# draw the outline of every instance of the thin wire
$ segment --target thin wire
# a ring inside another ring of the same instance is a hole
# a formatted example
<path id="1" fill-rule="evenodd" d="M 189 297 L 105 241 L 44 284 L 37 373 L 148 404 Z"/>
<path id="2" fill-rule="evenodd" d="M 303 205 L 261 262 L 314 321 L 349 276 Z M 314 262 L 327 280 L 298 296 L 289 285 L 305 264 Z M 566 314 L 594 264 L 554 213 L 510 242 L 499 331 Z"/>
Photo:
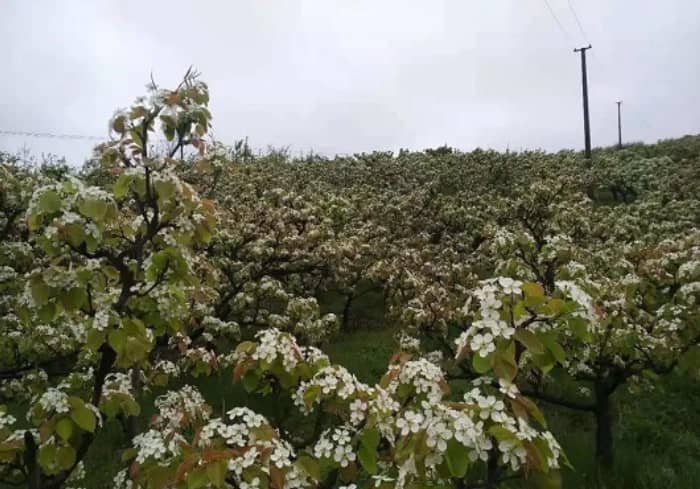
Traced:
<path id="1" fill-rule="evenodd" d="M 0 136 L 4 135 L 9 136 L 21 136 L 37 138 L 58 139 L 79 140 L 102 141 L 109 141 L 110 137 L 101 137 L 89 135 L 73 134 L 66 134 L 42 132 L 22 131 L 12 131 L 0 129 Z M 160 143 L 168 142 L 166 139 L 158 138 L 151 141 Z"/>
<path id="2" fill-rule="evenodd" d="M 0 130 L 0 135 L 19 136 L 24 136 L 38 138 L 64 139 L 81 140 L 86 140 L 105 141 L 110 138 L 86 135 L 70 134 L 58 134 L 42 132 L 16 131 Z"/>
<path id="3" fill-rule="evenodd" d="M 572 0 L 568 0 L 568 5 L 571 12 L 575 20 L 583 39 L 587 44 L 591 44 L 585 31 L 583 27 L 579 17 L 576 12 L 571 1 Z"/>
<path id="4" fill-rule="evenodd" d="M 573 44 L 573 40 L 572 38 L 562 24 L 549 3 L 548 0 L 544 0 L 544 2 L 548 9 L 553 19 L 554 19 L 558 26 L 561 31 L 568 41 L 569 42 Z"/>
<path id="5" fill-rule="evenodd" d="M 577 25 L 582 37 L 586 44 L 591 45 L 590 41 L 579 17 L 575 10 L 571 0 L 567 0 L 568 5 Z M 599 60 L 594 49 L 591 53 L 597 62 Z"/>

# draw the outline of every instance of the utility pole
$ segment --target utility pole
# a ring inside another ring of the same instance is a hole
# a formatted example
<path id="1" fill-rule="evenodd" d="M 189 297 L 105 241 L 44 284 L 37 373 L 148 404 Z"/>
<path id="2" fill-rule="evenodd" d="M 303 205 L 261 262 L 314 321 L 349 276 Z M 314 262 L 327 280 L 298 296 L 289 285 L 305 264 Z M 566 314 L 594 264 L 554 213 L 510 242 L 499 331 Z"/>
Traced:
<path id="1" fill-rule="evenodd" d="M 581 52 L 582 81 L 583 97 L 584 124 L 585 142 L 585 159 L 591 159 L 591 147 L 590 126 L 589 115 L 588 92 L 586 57 L 586 50 L 591 49 L 592 47 L 590 44 L 586 47 L 574 49 L 574 52 Z"/>
<path id="2" fill-rule="evenodd" d="M 618 149 L 622 149 L 622 139 L 621 118 L 621 107 L 622 101 L 617 101 L 616 104 L 617 104 L 618 126 Z"/>

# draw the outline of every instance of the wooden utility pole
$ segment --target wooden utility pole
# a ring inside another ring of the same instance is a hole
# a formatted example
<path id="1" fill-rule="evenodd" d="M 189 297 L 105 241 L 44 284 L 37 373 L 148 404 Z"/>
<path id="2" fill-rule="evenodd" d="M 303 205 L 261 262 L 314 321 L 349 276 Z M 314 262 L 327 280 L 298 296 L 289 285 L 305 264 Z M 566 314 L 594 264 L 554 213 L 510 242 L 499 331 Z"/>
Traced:
<path id="1" fill-rule="evenodd" d="M 582 81 L 583 99 L 584 122 L 585 144 L 585 158 L 590 159 L 591 157 L 591 148 L 590 125 L 589 115 L 588 92 L 586 56 L 586 50 L 593 48 L 590 44 L 586 47 L 574 49 L 574 52 L 581 52 Z"/>
<path id="2" fill-rule="evenodd" d="M 618 149 L 622 149 L 622 139 L 621 118 L 621 107 L 622 101 L 617 101 L 616 104 L 617 104 L 618 126 Z"/>

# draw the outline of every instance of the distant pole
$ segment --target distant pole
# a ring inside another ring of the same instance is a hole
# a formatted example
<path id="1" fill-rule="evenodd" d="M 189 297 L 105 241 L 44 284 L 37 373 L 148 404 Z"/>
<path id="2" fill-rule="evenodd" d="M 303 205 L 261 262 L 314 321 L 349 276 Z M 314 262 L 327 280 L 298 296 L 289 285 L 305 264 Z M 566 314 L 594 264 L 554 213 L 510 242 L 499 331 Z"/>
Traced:
<path id="1" fill-rule="evenodd" d="M 621 107 L 622 101 L 617 101 L 616 104 L 617 104 L 618 126 L 618 149 L 622 149 L 622 139 L 621 118 Z"/>
<path id="2" fill-rule="evenodd" d="M 588 92 L 586 56 L 586 50 L 591 49 L 592 47 L 590 44 L 586 47 L 574 49 L 574 52 L 581 52 L 582 81 L 583 99 L 584 122 L 585 144 L 585 159 L 591 159 L 591 147 L 590 126 L 589 115 Z"/>

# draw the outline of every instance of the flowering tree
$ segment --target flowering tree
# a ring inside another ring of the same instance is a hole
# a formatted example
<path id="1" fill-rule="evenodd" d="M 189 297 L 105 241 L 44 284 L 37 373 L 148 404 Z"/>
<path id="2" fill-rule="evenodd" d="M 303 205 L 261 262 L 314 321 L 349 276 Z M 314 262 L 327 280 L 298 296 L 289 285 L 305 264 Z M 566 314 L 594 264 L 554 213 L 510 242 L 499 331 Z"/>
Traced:
<path id="1" fill-rule="evenodd" d="M 663 205 L 650 196 L 641 204 L 630 204 L 624 208 L 594 207 L 589 199 L 579 193 L 561 191 L 568 182 L 543 186 L 531 186 L 527 195 L 514 200 L 508 211 L 517 223 L 508 229 L 500 228 L 491 246 L 496 254 L 496 267 L 516 276 L 541 280 L 546 289 L 557 290 L 587 307 L 585 312 L 573 325 L 572 333 L 564 343 L 568 356 L 563 368 L 567 376 L 577 384 L 577 389 L 565 389 L 555 383 L 552 376 L 529 376 L 524 388 L 529 394 L 550 403 L 594 414 L 596 423 L 596 453 L 600 460 L 609 465 L 613 457 L 612 396 L 621 385 L 636 388 L 650 385 L 654 376 L 672 371 L 688 350 L 699 344 L 700 336 L 697 319 L 696 300 L 697 230 L 687 231 L 697 203 Z M 656 212 L 658 221 L 648 219 Z"/>
<path id="2" fill-rule="evenodd" d="M 190 75 L 175 91 L 159 90 L 153 85 L 149 99 L 140 99 L 130 110 L 118 113 L 111 124 L 118 138 L 98 150 L 117 178 L 108 189 L 88 187 L 74 177 L 36 188 L 25 211 L 33 245 L 46 257 L 26 274 L 23 291 L 15 304 L 17 315 L 15 327 L 18 351 L 22 351 L 21 341 L 30 337 L 33 349 L 26 365 L 16 365 L 11 377 L 40 377 L 41 381 L 32 397 L 28 417 L 34 428 L 11 431 L 14 418 L 3 413 L 0 475 L 11 481 L 23 481 L 31 488 L 62 488 L 76 473 L 105 417 L 138 415 L 138 384 L 158 381 L 173 370 L 160 352 L 178 340 L 206 309 L 207 286 L 200 281 L 201 265 L 191 251 L 209 241 L 215 222 L 213 205 L 201 199 L 169 169 L 169 160 L 148 155 L 148 138 L 159 118 L 166 136 L 176 137 L 175 149 L 196 142 L 208 123 L 206 86 Z M 47 354 L 65 367 L 67 374 L 50 379 L 46 370 Z M 194 344 L 182 349 L 184 359 L 193 357 Z"/>

